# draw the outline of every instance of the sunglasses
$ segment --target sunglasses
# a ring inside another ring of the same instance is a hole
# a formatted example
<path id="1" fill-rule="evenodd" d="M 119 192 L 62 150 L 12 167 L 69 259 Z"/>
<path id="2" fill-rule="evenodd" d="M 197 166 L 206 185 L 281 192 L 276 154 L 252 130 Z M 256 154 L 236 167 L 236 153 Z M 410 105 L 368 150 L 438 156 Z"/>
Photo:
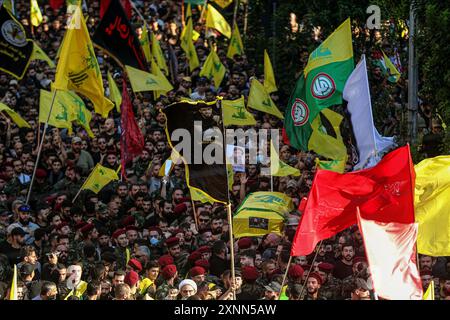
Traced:
<path id="1" fill-rule="evenodd" d="M 200 222 L 208 222 L 211 220 L 207 219 L 199 219 Z"/>

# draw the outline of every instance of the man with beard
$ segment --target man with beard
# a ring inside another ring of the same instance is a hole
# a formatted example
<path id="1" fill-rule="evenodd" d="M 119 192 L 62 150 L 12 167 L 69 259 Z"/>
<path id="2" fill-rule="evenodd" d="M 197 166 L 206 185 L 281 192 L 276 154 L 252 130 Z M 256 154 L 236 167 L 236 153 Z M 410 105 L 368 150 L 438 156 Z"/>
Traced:
<path id="1" fill-rule="evenodd" d="M 126 232 L 126 236 L 130 247 L 133 247 L 139 236 L 138 229 L 137 227 L 133 225 L 130 225 L 125 228 Z"/>
<path id="2" fill-rule="evenodd" d="M 99 229 L 98 230 L 98 242 L 101 253 L 108 251 L 110 251 L 111 246 L 110 242 L 110 238 L 108 230 L 105 228 L 101 228 Z"/>
<path id="3" fill-rule="evenodd" d="M 332 274 L 334 267 L 331 263 L 321 262 L 318 266 L 317 273 L 321 275 L 322 279 L 321 294 L 328 300 L 337 300 L 341 298 L 342 281 L 335 278 Z"/>
<path id="4" fill-rule="evenodd" d="M 320 288 L 321 288 L 322 280 L 321 276 L 317 273 L 313 272 L 308 275 L 306 286 L 307 286 L 307 292 L 306 296 L 304 300 L 326 300 L 326 298 L 322 296 L 319 292 Z"/>
<path id="5" fill-rule="evenodd" d="M 358 278 L 369 279 L 368 266 L 367 260 L 363 257 L 354 257 L 353 259 L 352 274 L 346 278 L 342 279 L 342 291 L 341 295 L 345 298 L 350 298 L 353 288 L 354 280 Z"/>
<path id="6" fill-rule="evenodd" d="M 58 193 L 66 193 L 73 198 L 77 194 L 80 189 L 82 185 L 81 178 L 82 169 L 78 166 L 68 165 L 65 172 L 65 178 L 54 185 L 51 192 Z"/>
<path id="7" fill-rule="evenodd" d="M 14 227 L 12 228 L 8 228 L 9 234 L 7 241 L 0 245 L 0 252 L 8 257 L 9 262 L 11 265 L 18 264 L 21 260 L 21 249 L 25 242 L 25 236 L 28 235 L 21 227 Z"/>
<path id="8" fill-rule="evenodd" d="M 333 276 L 338 279 L 342 280 L 347 277 L 352 275 L 353 273 L 353 259 L 355 254 L 354 253 L 354 248 L 353 244 L 349 243 L 345 243 L 347 244 L 343 244 L 341 252 L 341 258 L 335 265 L 335 267 L 333 271 Z"/>
<path id="9" fill-rule="evenodd" d="M 199 231 L 198 238 L 198 245 L 201 246 L 207 246 L 211 244 L 212 240 L 212 234 L 211 229 L 203 229 Z"/>
<path id="10" fill-rule="evenodd" d="M 209 262 L 210 262 L 210 274 L 211 274 L 217 277 L 221 277 L 224 271 L 228 269 L 229 262 L 227 259 L 227 247 L 224 241 L 220 240 L 215 242 L 214 243 L 212 247 L 212 256 Z"/>
<path id="11" fill-rule="evenodd" d="M 254 262 L 256 255 L 256 254 L 255 250 L 249 249 L 243 251 L 242 252 L 239 259 L 241 268 L 245 266 L 249 266 L 254 267 Z"/>
<path id="12" fill-rule="evenodd" d="M 82 140 L 80 137 L 76 136 L 72 139 L 72 144 L 71 153 L 75 156 L 74 163 L 79 167 L 82 169 L 82 175 L 87 176 L 90 172 L 94 166 L 94 162 L 90 153 L 84 150 L 82 150 Z"/>
<path id="13" fill-rule="evenodd" d="M 170 237 L 172 238 L 169 238 L 165 241 L 168 251 L 169 254 L 173 259 L 178 271 L 182 274 L 185 274 L 185 267 L 187 263 L 189 254 L 181 251 L 180 242 L 179 238 L 175 237 Z"/>
<path id="14" fill-rule="evenodd" d="M 217 216 L 216 216 L 212 218 L 211 227 L 211 229 L 214 241 L 215 240 L 220 240 L 223 233 L 223 227 L 224 221 L 221 217 Z"/>
<path id="15" fill-rule="evenodd" d="M 169 225 L 173 223 L 178 217 L 175 213 L 174 215 L 174 206 L 172 202 L 168 200 L 164 200 L 159 203 L 160 209 L 161 218 L 168 221 Z"/>
<path id="16" fill-rule="evenodd" d="M 25 237 L 25 244 L 32 244 L 34 241 L 34 237 L 32 236 L 35 230 L 40 228 L 39 227 L 38 225 L 30 221 L 31 208 L 29 205 L 23 204 L 18 209 L 18 220 L 14 223 L 9 226 L 9 228 L 13 229 L 11 228 L 19 227 L 23 229 L 27 234 Z"/>
<path id="17" fill-rule="evenodd" d="M 264 298 L 260 300 L 278 300 L 279 296 L 279 293 L 281 289 L 281 285 L 277 282 L 273 281 L 268 285 L 267 285 L 263 288 L 265 288 Z"/>
<path id="18" fill-rule="evenodd" d="M 114 239 L 115 243 L 115 249 L 114 253 L 116 257 L 116 260 L 118 269 L 125 270 L 126 268 L 127 263 L 130 259 L 131 257 L 131 253 L 129 248 L 128 247 L 129 242 L 127 238 L 125 229 L 118 229 L 113 233 L 112 238 Z"/>
<path id="19" fill-rule="evenodd" d="M 109 229 L 110 225 L 109 212 L 108 208 L 105 204 L 101 203 L 97 203 L 96 217 L 93 221 L 94 226 L 97 230 L 104 229 Z"/>
<path id="20" fill-rule="evenodd" d="M 163 253 L 163 248 L 161 240 L 162 238 L 162 230 L 157 227 L 153 226 L 147 229 L 149 230 L 148 238 L 150 245 L 149 249 L 150 249 L 152 258 L 159 258 Z"/>

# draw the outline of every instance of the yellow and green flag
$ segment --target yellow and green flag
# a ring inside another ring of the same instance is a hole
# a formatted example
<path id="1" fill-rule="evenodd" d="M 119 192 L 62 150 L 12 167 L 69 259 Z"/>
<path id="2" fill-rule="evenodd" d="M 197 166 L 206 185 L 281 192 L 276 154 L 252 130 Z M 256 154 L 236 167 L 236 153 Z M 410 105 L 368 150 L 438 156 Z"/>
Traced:
<path id="1" fill-rule="evenodd" d="M 341 160 L 321 160 L 318 158 L 314 159 L 316 164 L 320 169 L 327 170 L 342 173 L 345 171 L 345 166 L 347 161 L 347 157 Z"/>
<path id="2" fill-rule="evenodd" d="M 251 126 L 256 125 L 256 121 L 253 116 L 250 112 L 246 110 L 244 98 L 242 95 L 241 98 L 234 100 L 222 100 L 221 102 L 222 108 L 223 122 L 225 126 L 237 125 L 246 126 Z"/>
<path id="3" fill-rule="evenodd" d="M 234 55 L 243 55 L 244 53 L 244 48 L 239 30 L 237 23 L 235 21 L 234 26 L 234 27 L 230 41 L 230 42 L 227 53 L 227 57 L 231 59 L 233 59 Z"/>
<path id="4" fill-rule="evenodd" d="M 270 160 L 270 173 L 272 176 L 276 176 L 281 177 L 292 175 L 293 176 L 297 176 L 301 175 L 299 170 L 295 168 L 290 166 L 282 161 L 281 160 L 278 155 L 272 142 L 271 141 Z"/>
<path id="5" fill-rule="evenodd" d="M 64 37 L 59 60 L 57 66 L 54 84 L 52 88 L 60 90 L 73 90 L 91 100 L 94 106 L 95 112 L 106 118 L 114 105 L 111 101 L 105 98 L 102 77 L 99 66 L 89 34 L 79 5 L 73 14 Z"/>
<path id="6" fill-rule="evenodd" d="M 200 65 L 196 50 L 194 44 L 192 40 L 193 36 L 193 27 L 192 16 L 188 16 L 187 18 L 187 22 L 183 30 L 180 38 L 181 42 L 181 47 L 185 53 L 187 58 L 189 62 L 189 67 L 191 72 Z"/>
<path id="7" fill-rule="evenodd" d="M 143 49 L 145 57 L 148 63 L 149 62 L 151 61 L 150 40 L 149 42 L 148 30 L 146 24 L 144 24 L 142 28 L 142 33 L 140 39 L 140 43 Z"/>
<path id="8" fill-rule="evenodd" d="M 17 268 L 16 264 L 14 264 L 14 268 L 12 281 L 9 296 L 9 300 L 16 300 L 18 299 L 17 294 L 17 278 L 18 280 L 17 273 Z"/>
<path id="9" fill-rule="evenodd" d="M 66 91 L 68 92 L 64 92 L 64 97 L 67 101 L 72 110 L 71 111 L 72 115 L 71 116 L 71 120 L 76 122 L 85 129 L 89 137 L 93 138 L 94 135 L 90 127 L 90 123 L 92 118 L 91 112 L 87 109 L 83 100 L 75 93 L 71 91 Z"/>
<path id="10" fill-rule="evenodd" d="M 3 111 L 7 113 L 8 115 L 18 127 L 22 128 L 23 127 L 31 128 L 31 126 L 16 112 L 12 109 L 6 105 L 0 102 L 0 112 Z"/>
<path id="11" fill-rule="evenodd" d="M 252 79 L 251 84 L 250 91 L 248 99 L 248 106 L 253 109 L 261 111 L 275 116 L 283 120 L 283 115 L 276 106 L 272 100 L 269 94 L 261 83 L 256 79 Z"/>
<path id="12" fill-rule="evenodd" d="M 152 74 L 132 67 L 126 64 L 126 69 L 133 91 L 133 92 L 152 91 L 169 91 L 173 89 L 172 85 L 168 81 L 165 77 L 161 76 L 163 74 L 158 75 Z"/>
<path id="13" fill-rule="evenodd" d="M 166 84 L 166 85 L 169 84 L 171 89 L 169 90 L 160 90 L 154 91 L 155 99 L 158 99 L 161 94 L 165 94 L 169 91 L 173 89 L 173 87 L 170 83 L 169 81 L 163 73 L 155 60 L 152 57 L 151 66 L 151 70 L 154 75 L 159 79 L 162 79 L 162 82 Z"/>
<path id="14" fill-rule="evenodd" d="M 204 76 L 209 79 L 213 78 L 215 88 L 218 89 L 224 77 L 226 72 L 225 67 L 220 60 L 216 52 L 212 48 L 200 72 L 200 76 Z"/>
<path id="15" fill-rule="evenodd" d="M 231 30 L 230 26 L 223 16 L 211 5 L 207 5 L 206 27 L 215 29 L 228 38 L 232 37 L 231 36 Z"/>
<path id="16" fill-rule="evenodd" d="M 308 62 L 303 74 L 299 77 L 286 109 L 284 127 L 291 146 L 299 150 L 308 151 L 308 142 L 312 133 L 312 124 L 321 110 L 333 105 L 338 105 L 342 103 L 342 93 L 347 80 L 354 68 L 352 40 L 352 36 L 350 24 L 350 19 L 347 19 L 317 48 L 310 54 Z"/>
<path id="17" fill-rule="evenodd" d="M 426 291 L 423 296 L 422 300 L 435 300 L 435 291 L 434 280 L 431 280 L 431 281 Z"/>
<path id="18" fill-rule="evenodd" d="M 64 128 L 68 129 L 70 136 L 72 133 L 72 123 L 73 115 L 72 106 L 67 96 L 67 92 L 58 90 L 56 94 L 55 100 L 53 106 L 51 114 L 50 109 L 52 101 L 53 93 L 42 89 L 40 91 L 39 120 L 40 123 L 46 123 L 48 118 L 48 124 L 57 128 Z M 48 116 L 50 112 L 50 118 Z"/>
<path id="19" fill-rule="evenodd" d="M 163 53 L 159 43 L 159 40 L 157 40 L 155 35 L 152 33 L 150 39 L 151 37 L 152 49 L 152 54 L 157 63 L 159 67 L 163 71 L 166 76 L 169 75 L 169 70 Z"/>
<path id="20" fill-rule="evenodd" d="M 272 66 L 267 50 L 264 50 L 264 86 L 266 90 L 269 94 L 273 92 L 278 91 L 276 84 L 275 78 Z"/>
<path id="21" fill-rule="evenodd" d="M 120 91 L 110 72 L 108 70 L 107 74 L 107 77 L 109 88 L 110 97 L 112 101 L 113 101 L 116 107 L 117 112 L 121 112 L 120 108 L 122 101 L 122 96 Z"/>
<path id="22" fill-rule="evenodd" d="M 417 248 L 419 253 L 431 256 L 450 256 L 450 213 L 449 209 L 450 189 L 450 155 L 428 158 L 422 161 L 414 167 L 416 175 L 415 184 L 415 218 L 419 225 L 418 227 Z"/>
<path id="23" fill-rule="evenodd" d="M 213 1 L 221 7 L 221 8 L 225 8 L 229 6 L 232 2 L 233 4 L 233 0 L 215 0 Z"/>
<path id="24" fill-rule="evenodd" d="M 38 4 L 37 1 L 38 0 L 31 0 L 30 9 L 30 16 L 31 24 L 36 27 L 40 25 L 42 23 L 43 19 L 43 17 Z"/>
<path id="25" fill-rule="evenodd" d="M 383 73 L 387 78 L 389 82 L 394 83 L 398 82 L 401 76 L 401 74 L 397 69 L 388 56 L 381 50 L 382 51 L 377 53 L 378 57 L 374 60 L 375 65 L 381 68 L 381 69 Z"/>
<path id="26" fill-rule="evenodd" d="M 51 68 L 55 68 L 56 66 L 55 64 L 48 56 L 37 44 L 34 40 L 33 43 L 33 51 L 30 59 L 33 60 L 42 60 L 46 62 Z"/>
<path id="27" fill-rule="evenodd" d="M 81 189 L 84 190 L 88 189 L 92 191 L 96 194 L 102 190 L 102 188 L 112 181 L 115 180 L 119 180 L 119 178 L 116 171 L 112 169 L 107 168 L 103 166 L 98 163 L 94 168 L 89 176 L 84 183 Z"/>

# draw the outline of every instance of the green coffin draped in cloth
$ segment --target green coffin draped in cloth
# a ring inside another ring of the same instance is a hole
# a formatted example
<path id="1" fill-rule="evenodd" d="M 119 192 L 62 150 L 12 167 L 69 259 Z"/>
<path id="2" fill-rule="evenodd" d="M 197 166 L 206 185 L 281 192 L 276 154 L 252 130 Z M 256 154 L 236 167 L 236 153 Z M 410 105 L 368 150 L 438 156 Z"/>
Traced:
<path id="1" fill-rule="evenodd" d="M 238 238 L 248 236 L 262 236 L 271 233 L 281 234 L 286 215 L 294 209 L 292 199 L 288 196 L 279 192 L 253 192 L 246 198 L 238 209 L 233 218 L 233 235 Z"/>

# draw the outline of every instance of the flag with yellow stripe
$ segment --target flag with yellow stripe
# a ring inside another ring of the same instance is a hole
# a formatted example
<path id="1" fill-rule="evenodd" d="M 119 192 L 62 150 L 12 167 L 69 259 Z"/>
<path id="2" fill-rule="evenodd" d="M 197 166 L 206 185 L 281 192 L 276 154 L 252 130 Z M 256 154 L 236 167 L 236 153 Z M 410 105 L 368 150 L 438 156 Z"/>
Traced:
<path id="1" fill-rule="evenodd" d="M 121 112 L 120 108 L 122 101 L 122 96 L 120 91 L 110 72 L 108 70 L 107 74 L 107 78 L 109 87 L 109 92 L 111 100 L 115 103 L 116 109 L 119 114 Z"/>
<path id="2" fill-rule="evenodd" d="M 109 183 L 114 180 L 119 180 L 119 178 L 116 171 L 105 167 L 98 163 L 94 168 L 89 176 L 84 183 L 81 189 L 84 190 L 90 190 L 97 194 L 99 192 Z"/>
<path id="3" fill-rule="evenodd" d="M 148 30 L 146 24 L 144 24 L 142 28 L 142 33 L 140 38 L 140 42 L 143 49 L 144 54 L 147 61 L 148 62 L 152 61 L 151 60 L 151 56 L 150 43 L 149 39 Z"/>
<path id="4" fill-rule="evenodd" d="M 17 124 L 17 126 L 21 128 L 24 127 L 31 128 L 31 126 L 17 113 L 9 107 L 6 105 L 0 102 L 0 112 L 3 111 L 7 113 L 9 117 L 13 120 L 13 122 Z"/>
<path id="5" fill-rule="evenodd" d="M 185 53 L 187 58 L 189 62 L 189 67 L 191 72 L 200 65 L 196 50 L 194 44 L 192 40 L 193 36 L 193 27 L 192 16 L 188 16 L 187 18 L 187 22 L 183 30 L 180 38 L 181 42 L 181 47 Z"/>
<path id="6" fill-rule="evenodd" d="M 38 0 L 31 0 L 30 11 L 30 16 L 31 24 L 36 27 L 40 25 L 42 23 L 43 19 L 43 17 L 38 4 L 37 1 Z"/>

